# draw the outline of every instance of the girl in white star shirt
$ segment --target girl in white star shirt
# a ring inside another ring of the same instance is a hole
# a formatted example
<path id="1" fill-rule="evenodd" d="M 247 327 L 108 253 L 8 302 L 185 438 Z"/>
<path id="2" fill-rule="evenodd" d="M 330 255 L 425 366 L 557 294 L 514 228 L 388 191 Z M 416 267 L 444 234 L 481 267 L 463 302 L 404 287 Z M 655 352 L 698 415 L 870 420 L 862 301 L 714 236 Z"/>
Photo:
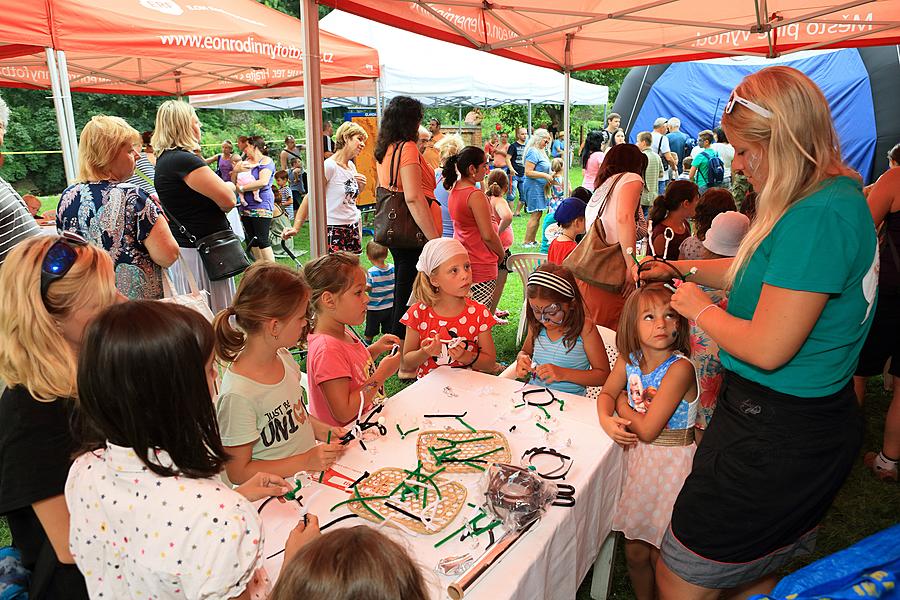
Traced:
<path id="1" fill-rule="evenodd" d="M 228 456 L 220 440 L 211 397 L 215 383 L 212 328 L 202 315 L 186 307 L 150 301 L 136 301 L 112 306 L 99 316 L 87 330 L 78 366 L 78 403 L 84 451 L 71 466 L 64 492 L 71 513 L 69 546 L 93 599 L 167 598 L 174 599 L 251 598 L 251 586 L 266 586 L 257 572 L 264 560 L 260 516 L 250 501 L 285 494 L 291 487 L 279 476 L 259 473 L 234 491 L 219 478 Z M 308 527 L 299 522 L 287 540 L 284 562 L 289 562 L 303 544 L 318 535 L 318 522 L 311 514 Z"/>

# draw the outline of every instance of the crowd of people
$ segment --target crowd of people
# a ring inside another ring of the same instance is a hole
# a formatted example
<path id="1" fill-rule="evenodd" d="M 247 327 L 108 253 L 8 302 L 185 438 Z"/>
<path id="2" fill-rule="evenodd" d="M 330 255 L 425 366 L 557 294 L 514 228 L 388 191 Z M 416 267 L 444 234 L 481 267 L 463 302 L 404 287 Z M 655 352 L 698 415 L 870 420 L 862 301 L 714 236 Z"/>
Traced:
<path id="1" fill-rule="evenodd" d="M 850 471 L 863 441 L 860 406 L 866 381 L 896 355 L 896 297 L 900 289 L 900 144 L 890 152 L 890 169 L 867 189 L 842 160 L 828 105 L 818 86 L 797 70 L 775 66 L 747 76 L 732 92 L 718 129 L 689 138 L 676 118 L 659 118 L 630 145 L 614 112 L 603 130 L 589 132 L 580 153 L 585 181 L 567 190 L 556 130 L 498 132 L 482 149 L 443 131 L 414 98 L 395 96 L 385 109 L 374 148 L 377 182 L 369 182 L 353 163 L 370 139 L 363 127 L 348 121 L 327 135 L 325 169 L 328 251 L 297 270 L 274 262 L 272 240 L 295 237 L 309 214 L 301 150 L 289 136 L 276 161 L 259 135 L 223 142 L 221 154 L 205 159 L 199 152 L 201 123 L 189 104 L 168 100 L 160 106 L 153 132 L 143 136 L 118 117 L 95 116 L 81 131 L 79 182 L 63 191 L 56 214 L 57 235 L 41 235 L 23 200 L 0 181 L 0 349 L 0 506 L 31 579 L 32 598 L 179 597 L 261 598 L 330 597 L 426 598 L 424 575 L 405 549 L 365 525 L 321 534 L 314 514 L 290 533 L 278 582 L 264 580 L 260 514 L 251 502 L 285 495 L 294 472 L 327 470 L 345 453 L 339 440 L 363 410 L 385 401 L 387 378 L 418 379 L 443 366 L 487 372 L 568 393 L 595 397 L 599 427 L 624 450 L 625 476 L 612 527 L 625 535 L 628 572 L 637 598 L 715 599 L 725 589 L 740 597 L 771 590 L 778 570 L 812 548 L 818 526 Z M 513 240 L 511 223 L 522 208 L 529 214 L 523 245 L 547 254 L 525 285 L 527 333 L 511 366 L 499 364 L 493 333 L 507 316 L 497 310 Z M 377 229 L 364 247 L 357 199 L 366 186 L 376 186 L 379 201 L 400 196 L 404 235 Z M 893 359 L 894 394 L 881 451 L 866 454 L 865 463 L 879 478 L 896 480 L 900 446 L 900 363 Z M 213 243 L 227 246 L 240 233 L 255 259 L 236 284 L 208 256 Z M 609 360 L 599 328 L 615 331 L 618 359 Z M 307 399 L 292 348 L 306 348 Z M 178 297 L 206 291 L 206 313 Z M 294 221 L 273 235 L 277 207 Z M 0 137 L 9 113 L 0 102 Z"/>

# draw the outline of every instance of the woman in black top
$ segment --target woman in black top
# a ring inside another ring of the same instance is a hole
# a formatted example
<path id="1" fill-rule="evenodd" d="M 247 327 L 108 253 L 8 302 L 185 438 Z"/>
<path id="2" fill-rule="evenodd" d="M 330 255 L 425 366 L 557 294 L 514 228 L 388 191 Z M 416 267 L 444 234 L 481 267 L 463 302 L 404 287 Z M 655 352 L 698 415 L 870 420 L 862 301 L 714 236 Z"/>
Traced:
<path id="1" fill-rule="evenodd" d="M 88 244 L 76 235 L 66 233 L 65 237 L 37 236 L 22 242 L 9 254 L 0 273 L 0 377 L 7 385 L 0 399 L 0 513 L 7 518 L 14 546 L 21 551 L 24 565 L 32 572 L 30 594 L 31 600 L 88 598 L 83 580 L 68 549 L 69 515 L 63 492 L 75 445 L 69 426 L 75 392 L 76 361 L 85 327 L 98 313 L 118 300 L 112 258 L 101 248 Z"/>
<path id="2" fill-rule="evenodd" d="M 187 103 L 169 100 L 163 103 L 158 110 L 155 129 L 152 141 L 158 155 L 154 183 L 161 202 L 167 214 L 172 216 L 196 239 L 231 228 L 225 214 L 235 207 L 235 189 L 232 183 L 223 181 L 209 168 L 204 160 L 193 153 L 199 146 L 201 124 L 193 108 Z M 235 292 L 234 280 L 210 281 L 196 248 L 174 221 L 171 228 L 187 267 L 193 274 L 200 289 L 208 291 L 210 308 L 215 313 L 228 307 Z M 186 274 L 176 269 L 173 278 L 178 293 L 188 293 L 190 289 Z"/>

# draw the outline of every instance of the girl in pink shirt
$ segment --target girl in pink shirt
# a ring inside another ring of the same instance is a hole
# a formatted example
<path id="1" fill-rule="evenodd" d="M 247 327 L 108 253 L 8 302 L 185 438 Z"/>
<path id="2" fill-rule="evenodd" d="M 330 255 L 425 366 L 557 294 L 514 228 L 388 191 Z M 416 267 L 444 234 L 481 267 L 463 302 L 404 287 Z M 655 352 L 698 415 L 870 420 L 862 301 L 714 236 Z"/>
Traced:
<path id="1" fill-rule="evenodd" d="M 375 403 L 385 399 L 383 387 L 385 380 L 397 371 L 400 363 L 399 352 L 386 356 L 376 368 L 374 359 L 400 344 L 399 337 L 387 333 L 367 348 L 348 326 L 361 325 L 366 317 L 368 298 L 366 291 L 366 273 L 360 265 L 358 257 L 346 252 L 336 252 L 311 261 L 304 266 L 304 275 L 311 289 L 310 305 L 313 313 L 313 332 L 309 337 L 307 364 L 311 415 L 327 423 L 342 426 L 353 422 L 360 413 L 361 403 L 363 414 Z"/>

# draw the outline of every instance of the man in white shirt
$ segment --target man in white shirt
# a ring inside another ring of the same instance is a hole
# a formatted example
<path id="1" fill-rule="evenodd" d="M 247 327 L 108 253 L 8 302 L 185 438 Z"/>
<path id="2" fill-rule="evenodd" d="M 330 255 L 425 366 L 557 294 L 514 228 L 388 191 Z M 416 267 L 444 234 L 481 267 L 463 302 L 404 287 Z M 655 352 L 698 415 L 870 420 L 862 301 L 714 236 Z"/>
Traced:
<path id="1" fill-rule="evenodd" d="M 651 149 L 659 155 L 663 162 L 664 170 L 658 181 L 658 194 L 664 194 L 668 177 L 668 173 L 667 169 L 672 168 L 677 174 L 677 166 L 675 154 L 671 152 L 667 135 L 667 119 L 663 117 L 659 117 L 654 121 L 653 125 Z"/>

